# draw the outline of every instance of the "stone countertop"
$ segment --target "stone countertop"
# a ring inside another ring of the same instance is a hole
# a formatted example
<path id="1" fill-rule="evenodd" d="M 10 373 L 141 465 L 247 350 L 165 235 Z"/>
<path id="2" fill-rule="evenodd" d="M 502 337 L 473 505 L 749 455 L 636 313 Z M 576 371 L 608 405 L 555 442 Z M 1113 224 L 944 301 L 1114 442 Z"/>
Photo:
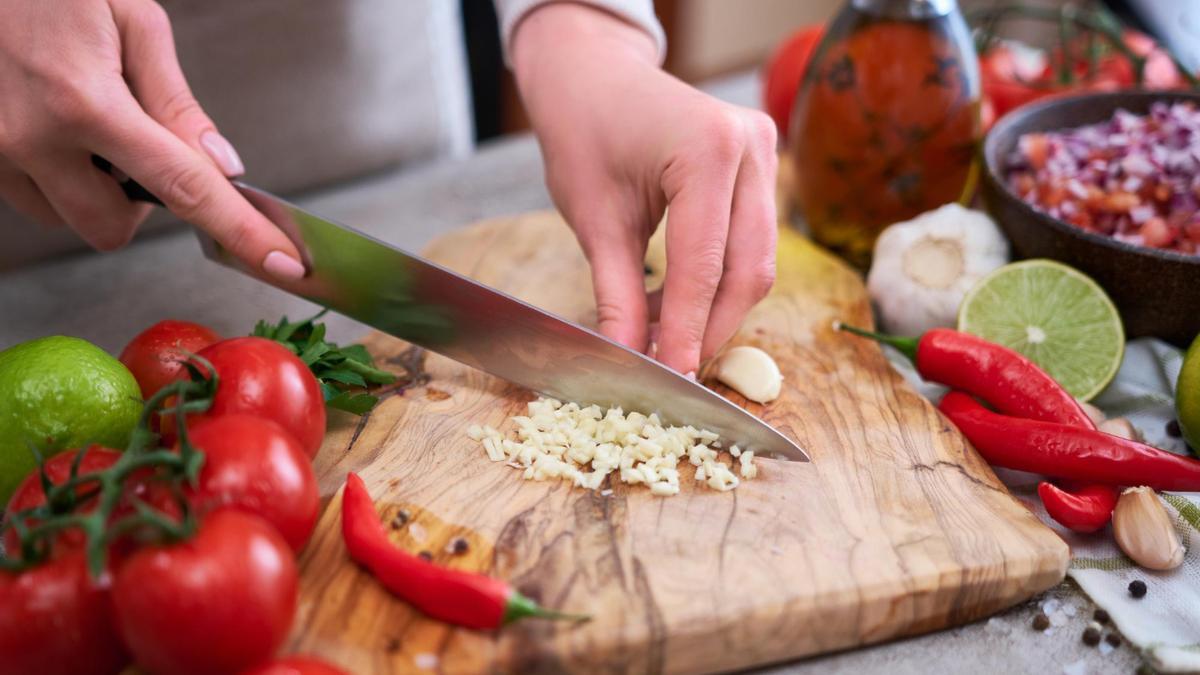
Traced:
<path id="1" fill-rule="evenodd" d="M 0 348 L 52 333 L 81 336 L 115 353 L 134 332 L 167 316 L 208 324 L 224 334 L 244 333 L 259 318 L 286 314 L 294 318 L 317 312 L 315 306 L 203 260 L 196 239 L 186 230 L 178 229 L 138 240 L 124 250 L 108 254 L 89 253 L 0 274 Z M 1127 644 L 1109 653 L 1082 644 L 1081 635 L 1095 608 L 1071 583 L 1064 583 L 1041 597 L 986 620 L 932 634 L 779 666 L 769 670 L 780 674 L 859 673 L 921 674 L 943 672 L 1015 673 L 1132 673 L 1142 662 Z M 300 197 L 295 200 L 302 206 L 410 250 L 419 250 L 437 234 L 477 220 L 550 207 L 536 141 L 527 135 L 487 145 L 469 159 L 439 163 L 419 169 L 379 175 L 331 190 Z M 744 76 L 714 83 L 708 88 L 721 97 L 743 102 L 756 100 L 754 78 Z M 1044 635 L 1030 628 L 1033 618 L 1045 602 L 1058 603 L 1060 624 Z M 352 340 L 364 334 L 366 327 L 335 315 L 327 320 L 334 340 Z"/>

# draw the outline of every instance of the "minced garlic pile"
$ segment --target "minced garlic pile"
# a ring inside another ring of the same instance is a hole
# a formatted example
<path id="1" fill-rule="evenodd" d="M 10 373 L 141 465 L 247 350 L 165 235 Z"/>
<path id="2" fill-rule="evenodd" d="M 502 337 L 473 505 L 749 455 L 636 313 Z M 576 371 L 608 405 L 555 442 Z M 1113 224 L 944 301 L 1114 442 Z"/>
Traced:
<path id="1" fill-rule="evenodd" d="M 482 443 L 490 459 L 523 470 L 525 480 L 565 479 L 580 487 L 597 490 L 608 473 L 618 470 L 622 483 L 647 485 L 655 496 L 677 495 L 680 488 L 680 459 L 686 459 L 694 468 L 694 480 L 705 482 L 712 490 L 727 491 L 737 487 L 739 480 L 727 462 L 718 459 L 721 443 L 718 434 L 692 427 L 664 427 L 655 414 L 625 413 L 619 408 L 604 410 L 594 405 L 583 408 L 576 404 L 541 398 L 528 404 L 528 415 L 509 418 L 515 426 L 517 441 L 488 426 L 472 425 L 467 432 L 469 437 Z M 749 480 L 757 475 L 753 451 L 742 451 L 734 444 L 728 452 L 740 465 L 739 474 Z"/>

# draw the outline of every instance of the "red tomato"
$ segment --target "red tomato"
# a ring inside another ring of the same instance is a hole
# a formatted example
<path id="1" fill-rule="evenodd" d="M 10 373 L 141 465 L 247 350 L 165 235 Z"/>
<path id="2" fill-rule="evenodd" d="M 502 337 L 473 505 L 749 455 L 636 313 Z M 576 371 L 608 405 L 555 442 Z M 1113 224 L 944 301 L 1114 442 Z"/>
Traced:
<path id="1" fill-rule="evenodd" d="M 185 321 L 165 320 L 155 324 L 133 338 L 121 353 L 119 360 L 131 371 L 138 383 L 144 398 L 148 399 L 169 383 L 179 378 L 183 370 L 182 363 L 189 354 L 196 353 L 221 339 L 219 335 L 205 326 Z"/>
<path id="2" fill-rule="evenodd" d="M 275 527 L 295 552 L 304 547 L 316 524 L 319 508 L 319 492 L 310 460 L 293 437 L 279 425 L 269 420 L 240 414 L 233 414 L 199 421 L 189 425 L 189 436 L 193 445 L 205 453 L 205 460 L 196 488 L 185 488 L 185 493 L 201 514 L 224 504 L 258 515 Z"/>
<path id="3" fill-rule="evenodd" d="M 44 505 L 46 498 L 39 473 L 36 469 L 23 479 L 11 497 L 5 514 L 11 515 L 23 510 Z M 88 446 L 78 468 L 81 475 L 106 469 L 114 464 L 121 456 L 121 452 L 99 446 Z M 56 455 L 45 461 L 44 469 L 52 484 L 61 485 L 69 478 L 72 465 L 80 451 L 70 450 Z M 84 533 L 75 527 L 61 531 L 56 540 L 56 546 L 61 550 L 78 548 L 84 545 Z M 4 549 L 15 555 L 19 544 L 17 533 L 10 529 L 4 532 Z M 79 486 L 76 490 L 77 494 L 93 489 L 95 484 Z M 94 500 L 84 511 L 94 509 Z M 26 521 L 31 525 L 37 521 Z"/>
<path id="4" fill-rule="evenodd" d="M 175 544 L 143 548 L 132 555 L 116 572 L 112 593 L 118 627 L 137 664 L 150 672 L 182 675 L 238 672 L 269 660 L 287 636 L 297 606 L 298 576 L 292 552 L 274 528 L 256 516 L 232 509 L 221 509 L 206 515 L 193 539 Z"/>
<path id="5" fill-rule="evenodd" d="M 198 355 L 213 365 L 219 377 L 218 389 L 211 407 L 205 413 L 189 416 L 189 422 L 233 414 L 247 414 L 275 421 L 293 435 L 310 458 L 315 456 L 323 440 L 326 424 L 325 405 L 319 384 L 307 366 L 287 348 L 269 339 L 254 337 L 240 337 L 218 342 L 200 351 Z M 173 418 L 163 417 L 162 429 L 164 440 L 173 443 L 175 427 Z"/>
<path id="6" fill-rule="evenodd" d="M 241 675 L 346 675 L 343 670 L 315 658 L 307 656 L 297 655 L 280 658 L 267 664 L 262 665 L 243 672 Z"/>
<path id="7" fill-rule="evenodd" d="M 818 24 L 799 29 L 780 44 L 768 60 L 764 69 L 763 100 L 764 108 L 774 121 L 778 130 L 780 139 L 786 140 L 792 108 L 799 88 L 807 68 L 823 36 L 824 26 Z"/>
<path id="8" fill-rule="evenodd" d="M 68 675 L 105 675 L 119 673 L 130 661 L 112 624 L 111 597 L 88 576 L 83 551 L 77 550 L 18 574 L 0 572 L 0 675 Z"/>

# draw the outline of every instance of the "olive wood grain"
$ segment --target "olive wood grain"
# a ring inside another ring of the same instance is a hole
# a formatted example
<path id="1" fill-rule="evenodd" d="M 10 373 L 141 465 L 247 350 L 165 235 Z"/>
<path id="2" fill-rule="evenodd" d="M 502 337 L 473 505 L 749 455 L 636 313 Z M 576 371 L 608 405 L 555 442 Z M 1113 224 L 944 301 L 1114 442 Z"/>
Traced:
<path id="1" fill-rule="evenodd" d="M 423 667 L 445 672 L 708 672 L 768 663 L 929 631 L 978 618 L 1017 603 L 1063 579 L 1068 547 L 1007 493 L 989 468 L 932 406 L 906 385 L 875 345 L 831 331 L 834 318 L 867 325 L 871 312 L 860 277 L 785 227 L 781 235 L 777 286 L 746 322 L 735 342 L 759 346 L 775 356 L 785 377 L 782 397 L 765 407 L 721 390 L 800 442 L 813 456 L 810 464 L 760 460 L 760 476 L 727 494 L 686 483 L 680 496 L 663 498 L 614 482 L 610 494 L 579 489 L 562 482 L 524 482 L 517 471 L 489 459 L 464 433 L 469 424 L 501 425 L 531 398 L 528 392 L 381 334 L 366 340 L 385 366 L 406 374 L 368 418 L 337 417 L 317 462 L 323 494 L 334 495 L 348 470 L 361 473 L 400 544 L 447 564 L 498 575 L 549 607 L 593 616 L 586 625 L 527 620 L 492 634 L 455 629 L 424 618 L 386 592 L 348 559 L 341 541 L 338 498 L 333 496 L 302 559 L 302 597 L 291 649 L 322 655 L 355 673 L 419 672 Z M 441 238 L 426 251 L 434 260 L 564 316 L 587 323 L 594 319 L 587 265 L 566 227 L 550 212 L 481 223 Z M 660 241 L 655 241 L 648 259 L 656 283 L 665 264 Z M 469 543 L 463 555 L 449 551 L 458 536 Z"/>

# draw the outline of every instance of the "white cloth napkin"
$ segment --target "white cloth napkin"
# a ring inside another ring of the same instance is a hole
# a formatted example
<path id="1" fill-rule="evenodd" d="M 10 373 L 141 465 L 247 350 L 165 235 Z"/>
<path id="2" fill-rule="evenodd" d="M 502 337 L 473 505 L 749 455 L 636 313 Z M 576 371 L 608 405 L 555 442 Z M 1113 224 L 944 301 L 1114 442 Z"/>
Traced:
<path id="1" fill-rule="evenodd" d="M 1036 494 L 1038 475 L 1000 469 L 996 472 L 1012 492 L 1070 545 L 1072 560 L 1067 573 L 1096 604 L 1106 610 L 1127 640 L 1142 651 L 1153 667 L 1162 672 L 1200 672 L 1200 493 L 1174 493 L 1162 495 L 1187 551 L 1183 566 L 1168 572 L 1153 572 L 1136 567 L 1115 545 L 1110 526 L 1094 534 L 1080 535 L 1060 526 L 1047 516 Z M 1175 418 L 1173 390 L 1183 360 L 1181 351 L 1157 340 L 1141 339 L 1128 342 L 1125 359 L 1115 381 L 1093 402 L 1110 417 L 1127 417 L 1151 445 L 1185 455 L 1184 441 L 1167 433 L 1167 424 Z M 945 389 L 921 381 L 910 364 L 896 352 L 889 354 L 898 368 L 925 395 L 936 401 Z M 1145 582 L 1148 591 L 1142 599 L 1134 599 L 1127 588 L 1134 579 Z"/>

